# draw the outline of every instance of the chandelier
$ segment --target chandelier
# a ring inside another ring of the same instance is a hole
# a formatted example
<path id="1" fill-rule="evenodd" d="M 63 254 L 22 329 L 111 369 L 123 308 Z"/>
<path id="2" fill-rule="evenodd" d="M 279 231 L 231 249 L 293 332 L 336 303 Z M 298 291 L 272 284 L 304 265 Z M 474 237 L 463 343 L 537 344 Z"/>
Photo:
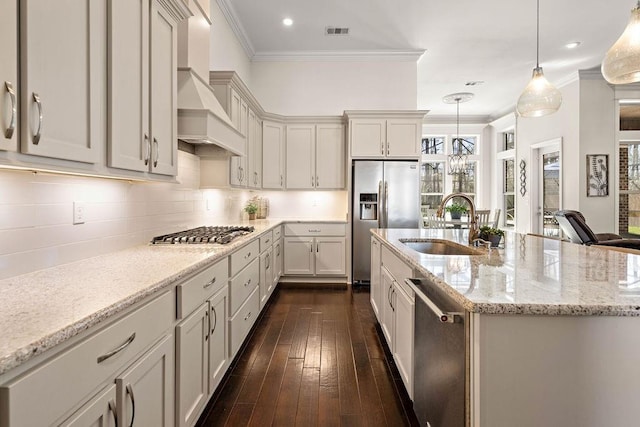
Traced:
<path id="1" fill-rule="evenodd" d="M 452 139 L 452 151 L 448 158 L 448 175 L 461 174 L 466 174 L 469 170 L 470 166 L 467 153 L 470 150 L 465 146 L 472 143 L 459 137 L 459 104 L 462 102 L 466 102 L 472 99 L 474 95 L 474 93 L 464 92 L 447 95 L 443 98 L 443 102 L 450 104 L 456 103 L 456 137 Z"/>

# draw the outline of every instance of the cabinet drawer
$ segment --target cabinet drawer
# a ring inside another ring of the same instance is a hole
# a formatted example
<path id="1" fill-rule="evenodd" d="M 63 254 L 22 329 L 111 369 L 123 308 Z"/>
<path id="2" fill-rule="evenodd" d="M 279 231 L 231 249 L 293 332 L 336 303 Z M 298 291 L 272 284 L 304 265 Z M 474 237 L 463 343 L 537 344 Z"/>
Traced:
<path id="1" fill-rule="evenodd" d="M 260 251 L 261 253 L 265 251 L 268 247 L 271 247 L 274 239 L 272 231 L 271 230 L 261 236 L 259 240 L 260 240 Z"/>
<path id="2" fill-rule="evenodd" d="M 231 347 L 230 350 L 232 358 L 238 350 L 244 339 L 257 318 L 260 309 L 259 302 L 259 290 L 256 288 L 234 316 L 230 320 Z"/>
<path id="3" fill-rule="evenodd" d="M 281 237 L 282 233 L 282 226 L 277 226 L 272 230 L 273 234 L 273 240 L 276 241 Z"/>
<path id="4" fill-rule="evenodd" d="M 230 257 L 230 274 L 232 277 L 234 276 L 247 265 L 259 254 L 260 244 L 258 239 L 254 239 L 253 241 L 241 248 L 234 252 Z"/>
<path id="5" fill-rule="evenodd" d="M 177 286 L 177 318 L 180 319 L 187 316 L 212 295 L 227 285 L 228 275 L 228 259 L 226 258 L 217 262 L 212 266 L 208 267 L 183 283 Z"/>
<path id="6" fill-rule="evenodd" d="M 285 236 L 345 236 L 346 225 L 343 223 L 293 223 L 285 225 Z"/>
<path id="7" fill-rule="evenodd" d="M 385 246 L 383 244 L 381 254 L 382 265 L 386 267 L 397 283 L 401 284 L 401 285 L 409 295 L 413 295 L 413 291 L 404 284 L 404 279 L 413 277 L 413 269 L 405 263 L 393 253 Z"/>
<path id="8" fill-rule="evenodd" d="M 230 280 L 230 313 L 235 313 L 238 308 L 242 305 L 245 300 L 258 285 L 259 283 L 259 258 L 254 258 L 254 260 L 243 270 L 236 276 Z"/>
<path id="9" fill-rule="evenodd" d="M 173 323 L 175 298 L 171 292 L 167 292 L 118 321 L 50 360 L 16 380 L 0 388 L 0 425 L 4 427 L 9 426 L 24 426 L 48 425 L 59 418 L 72 407 L 88 399 L 88 394 L 131 362 L 135 356 L 153 344 Z M 110 353 L 114 354 L 98 363 L 98 358 L 104 357 Z"/>

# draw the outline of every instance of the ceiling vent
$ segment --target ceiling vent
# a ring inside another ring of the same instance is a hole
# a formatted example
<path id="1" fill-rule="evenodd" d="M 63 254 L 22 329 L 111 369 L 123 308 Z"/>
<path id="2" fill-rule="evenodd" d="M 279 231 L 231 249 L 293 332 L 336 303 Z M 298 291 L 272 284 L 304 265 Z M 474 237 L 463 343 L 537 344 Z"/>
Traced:
<path id="1" fill-rule="evenodd" d="M 349 33 L 349 28 L 331 27 L 325 27 L 325 35 L 329 36 L 342 35 L 348 35 Z"/>

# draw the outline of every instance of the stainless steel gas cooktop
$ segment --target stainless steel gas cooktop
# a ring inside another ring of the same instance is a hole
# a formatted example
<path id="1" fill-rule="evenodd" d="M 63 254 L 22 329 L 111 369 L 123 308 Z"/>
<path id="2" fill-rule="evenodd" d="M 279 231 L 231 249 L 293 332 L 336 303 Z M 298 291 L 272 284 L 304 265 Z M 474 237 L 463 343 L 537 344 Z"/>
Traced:
<path id="1" fill-rule="evenodd" d="M 248 234 L 254 231 L 254 226 L 202 226 L 196 228 L 155 237 L 152 239 L 151 244 L 201 244 L 214 243 L 225 244 L 231 242 L 234 238 Z"/>

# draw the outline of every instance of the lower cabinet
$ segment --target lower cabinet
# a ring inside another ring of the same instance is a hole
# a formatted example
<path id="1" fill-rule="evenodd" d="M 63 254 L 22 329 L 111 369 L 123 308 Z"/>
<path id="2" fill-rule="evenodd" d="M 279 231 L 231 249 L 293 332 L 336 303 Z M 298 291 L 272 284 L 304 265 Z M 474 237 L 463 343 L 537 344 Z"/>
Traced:
<path id="1" fill-rule="evenodd" d="M 281 276 L 283 272 L 283 239 L 279 239 L 275 241 L 273 250 L 274 254 L 273 256 L 274 260 L 273 265 L 273 285 L 274 289 L 278 283 Z"/>
<path id="2" fill-rule="evenodd" d="M 67 420 L 61 424 L 64 427 L 82 427 L 89 426 L 112 427 L 117 427 L 116 396 L 116 384 L 110 384 L 102 391 Z"/>
<path id="3" fill-rule="evenodd" d="M 395 283 L 393 295 L 394 296 L 393 305 L 395 317 L 394 322 L 394 330 L 393 335 L 395 340 L 394 344 L 393 355 L 395 361 L 410 398 L 413 399 L 414 394 L 413 389 L 414 341 L 415 301 L 412 291 L 408 292 L 401 283 Z"/>
<path id="4" fill-rule="evenodd" d="M 273 248 L 270 246 L 262 252 L 260 256 L 260 308 L 262 309 L 270 296 L 274 288 L 273 277 Z"/>
<path id="5" fill-rule="evenodd" d="M 236 354 L 245 338 L 253 325 L 258 316 L 260 310 L 259 289 L 256 287 L 253 292 L 230 320 L 230 351 L 232 355 Z"/>
<path id="6" fill-rule="evenodd" d="M 372 237 L 371 242 L 371 261 L 370 292 L 370 300 L 374 313 L 380 323 L 381 321 L 381 313 L 383 300 L 382 297 L 381 268 L 381 242 Z"/>
<path id="7" fill-rule="evenodd" d="M 346 251 L 345 224 L 335 223 L 297 223 L 285 225 L 285 229 L 283 271 L 285 276 L 304 276 L 327 277 L 346 276 Z"/>
<path id="8" fill-rule="evenodd" d="M 381 271 L 381 281 L 383 294 L 382 313 L 380 325 L 388 345 L 392 352 L 394 347 L 393 331 L 395 330 L 395 324 L 394 326 L 395 319 L 393 303 L 394 279 L 386 268 L 382 266 Z"/>
<path id="9" fill-rule="evenodd" d="M 177 425 L 181 427 L 194 425 L 207 402 L 208 398 L 220 381 L 228 364 L 227 337 L 227 287 L 225 287 L 199 307 L 176 327 L 176 367 Z"/>

